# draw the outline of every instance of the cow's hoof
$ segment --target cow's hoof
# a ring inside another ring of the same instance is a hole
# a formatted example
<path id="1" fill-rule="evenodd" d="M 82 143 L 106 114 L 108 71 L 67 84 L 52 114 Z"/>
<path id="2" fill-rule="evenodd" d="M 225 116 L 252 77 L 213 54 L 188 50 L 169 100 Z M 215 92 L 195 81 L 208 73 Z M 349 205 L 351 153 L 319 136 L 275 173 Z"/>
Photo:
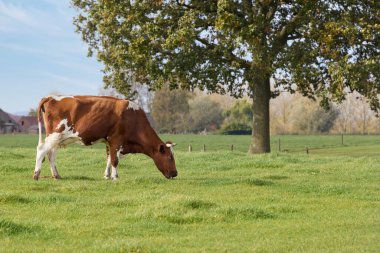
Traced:
<path id="1" fill-rule="evenodd" d="M 59 175 L 54 175 L 53 178 L 57 180 L 61 179 L 61 176 Z"/>
<path id="2" fill-rule="evenodd" d="M 105 174 L 104 179 L 106 180 L 110 180 L 111 179 L 110 176 L 106 176 Z"/>
<path id="3" fill-rule="evenodd" d="M 118 179 L 117 175 L 116 177 L 112 177 L 112 181 L 117 181 Z"/>
<path id="4" fill-rule="evenodd" d="M 34 180 L 38 180 L 39 178 L 40 172 L 34 172 L 33 178 Z"/>

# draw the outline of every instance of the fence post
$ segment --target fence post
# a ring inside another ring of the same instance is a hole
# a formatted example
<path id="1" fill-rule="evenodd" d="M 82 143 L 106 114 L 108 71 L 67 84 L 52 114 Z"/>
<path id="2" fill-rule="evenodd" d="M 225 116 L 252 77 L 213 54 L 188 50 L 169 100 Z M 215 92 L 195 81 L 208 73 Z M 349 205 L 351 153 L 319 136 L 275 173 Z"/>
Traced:
<path id="1" fill-rule="evenodd" d="M 306 154 L 309 154 L 309 148 L 307 147 L 305 147 Z"/>
<path id="2" fill-rule="evenodd" d="M 232 143 L 231 147 L 231 151 L 235 150 L 234 149 L 234 145 Z"/>
<path id="3" fill-rule="evenodd" d="M 344 145 L 344 136 L 342 132 L 341 137 L 341 145 Z"/>
<path id="4" fill-rule="evenodd" d="M 207 145 L 203 144 L 203 152 L 206 152 L 206 146 Z"/>
<path id="5" fill-rule="evenodd" d="M 280 153 L 281 151 L 281 140 L 279 136 L 278 143 L 278 149 Z"/>
<path id="6" fill-rule="evenodd" d="M 190 152 L 192 152 L 192 147 L 193 146 L 189 145 L 188 150 Z"/>

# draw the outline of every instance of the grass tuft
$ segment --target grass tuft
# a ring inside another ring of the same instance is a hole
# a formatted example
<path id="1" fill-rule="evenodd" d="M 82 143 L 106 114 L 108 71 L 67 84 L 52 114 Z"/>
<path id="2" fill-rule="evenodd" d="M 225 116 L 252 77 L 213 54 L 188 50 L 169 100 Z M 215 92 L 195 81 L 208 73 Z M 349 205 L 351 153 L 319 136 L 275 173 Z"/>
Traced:
<path id="1" fill-rule="evenodd" d="M 32 232 L 32 229 L 23 225 L 18 224 L 11 221 L 0 219 L 0 234 L 3 234 L 9 236 L 25 233 L 29 233 Z"/>
<path id="2" fill-rule="evenodd" d="M 275 184 L 272 181 L 259 179 L 246 179 L 245 182 L 246 183 L 249 185 L 258 186 L 267 186 Z"/>
<path id="3" fill-rule="evenodd" d="M 287 176 L 275 175 L 270 175 L 263 178 L 269 179 L 276 180 L 284 180 L 289 178 Z"/>
<path id="4" fill-rule="evenodd" d="M 30 199 L 16 195 L 15 195 L 4 194 L 0 195 L 0 203 L 5 204 L 25 204 L 31 202 Z"/>
<path id="5" fill-rule="evenodd" d="M 152 252 L 148 250 L 143 248 L 144 247 L 138 246 L 134 246 L 130 248 L 126 251 L 124 252 L 135 253 L 147 253 Z"/>
<path id="6" fill-rule="evenodd" d="M 202 221 L 203 220 L 201 217 L 197 216 L 182 216 L 174 215 L 176 216 L 170 215 L 166 216 L 166 215 L 164 216 L 160 216 L 160 218 L 165 220 L 170 223 L 175 224 L 181 225 L 188 224 L 198 223 Z"/>
<path id="7" fill-rule="evenodd" d="M 47 195 L 37 196 L 33 198 L 32 202 L 40 204 L 58 204 L 67 203 L 72 201 L 72 198 L 68 196 L 60 195 L 54 194 L 56 195 Z"/>
<path id="8" fill-rule="evenodd" d="M 196 209 L 206 209 L 206 210 L 211 208 L 216 207 L 216 204 L 208 201 L 198 200 L 188 200 L 183 204 L 185 208 Z"/>
<path id="9" fill-rule="evenodd" d="M 244 207 L 240 208 L 227 208 L 229 209 L 222 211 L 225 216 L 226 220 L 232 219 L 237 220 L 244 219 L 242 220 L 247 220 L 268 219 L 274 219 L 275 215 L 274 214 L 258 208 L 252 207 Z"/>

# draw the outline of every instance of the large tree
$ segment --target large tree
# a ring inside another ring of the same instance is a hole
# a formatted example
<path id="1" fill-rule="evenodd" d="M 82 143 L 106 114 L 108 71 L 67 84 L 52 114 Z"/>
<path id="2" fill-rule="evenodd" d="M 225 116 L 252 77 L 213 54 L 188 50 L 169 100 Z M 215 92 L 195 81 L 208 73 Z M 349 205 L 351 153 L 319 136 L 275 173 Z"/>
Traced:
<path id="1" fill-rule="evenodd" d="M 308 97 L 321 96 L 323 105 L 328 106 L 330 100 L 341 101 L 347 92 L 357 91 L 368 98 L 373 109 L 380 108 L 377 96 L 379 89 L 380 13 L 379 2 L 375 0 L 228 0 L 133 0 L 72 0 L 73 6 L 77 8 L 78 14 L 74 21 L 78 31 L 89 46 L 89 55 L 95 54 L 104 65 L 105 83 L 123 91 L 130 91 L 130 84 L 134 81 L 145 83 L 154 90 L 168 83 L 171 88 L 193 89 L 196 87 L 223 94 L 227 92 L 237 97 L 246 92 L 252 99 L 254 113 L 252 141 L 250 153 L 270 152 L 269 131 L 269 100 L 283 90 L 298 91 Z M 271 90 L 271 79 L 274 85 Z"/>

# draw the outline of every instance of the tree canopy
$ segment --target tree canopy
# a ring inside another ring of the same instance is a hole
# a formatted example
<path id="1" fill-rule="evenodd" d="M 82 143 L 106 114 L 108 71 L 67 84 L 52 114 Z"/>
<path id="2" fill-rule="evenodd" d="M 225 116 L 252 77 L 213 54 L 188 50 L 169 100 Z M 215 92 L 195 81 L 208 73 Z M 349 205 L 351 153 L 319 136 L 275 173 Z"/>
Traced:
<path id="1" fill-rule="evenodd" d="M 330 101 L 342 101 L 347 93 L 356 91 L 368 98 L 373 109 L 379 109 L 380 105 L 377 96 L 379 92 L 380 58 L 380 13 L 379 2 L 375 0 L 299 0 L 292 1 L 278 0 L 157 0 L 153 1 L 141 0 L 127 1 L 105 0 L 72 0 L 73 5 L 77 8 L 78 14 L 74 21 L 78 32 L 89 46 L 89 56 L 95 52 L 98 58 L 104 65 L 104 83 L 124 92 L 132 92 L 132 83 L 136 81 L 147 84 L 151 89 L 157 89 L 168 83 L 171 88 L 193 89 L 196 87 L 223 94 L 227 92 L 238 97 L 245 93 L 253 99 L 253 139 L 250 149 L 252 153 L 269 152 L 269 100 L 284 90 L 297 91 L 308 97 L 321 97 L 322 105 L 328 107 Z M 274 81 L 272 89 L 270 80 Z"/>

